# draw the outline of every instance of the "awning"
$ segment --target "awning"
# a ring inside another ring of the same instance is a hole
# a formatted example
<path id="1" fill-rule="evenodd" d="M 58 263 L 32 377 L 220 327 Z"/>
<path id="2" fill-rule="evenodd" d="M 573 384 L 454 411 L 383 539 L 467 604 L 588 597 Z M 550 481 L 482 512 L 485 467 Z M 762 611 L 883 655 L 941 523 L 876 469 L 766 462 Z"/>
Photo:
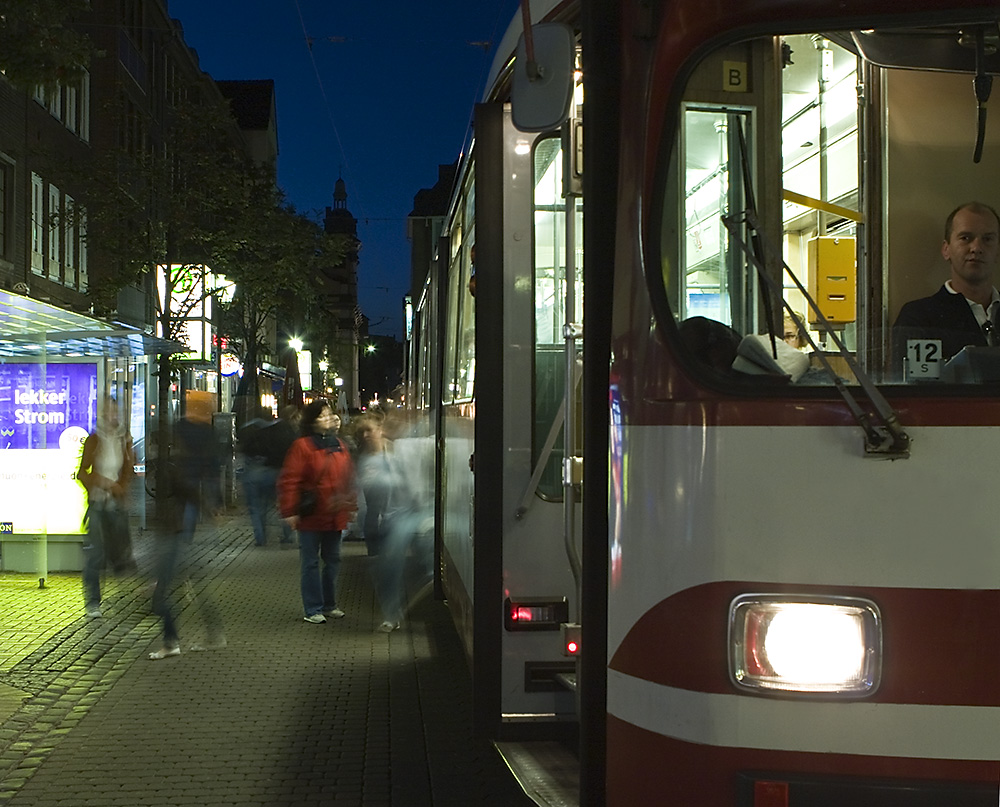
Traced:
<path id="1" fill-rule="evenodd" d="M 259 371 L 261 375 L 283 382 L 286 374 L 285 368 L 274 365 L 266 361 L 261 361 Z"/>
<path id="2" fill-rule="evenodd" d="M 111 324 L 87 315 L 59 308 L 41 301 L 0 290 L 0 357 L 38 357 L 44 355 L 58 357 L 121 357 L 186 352 L 187 346 L 177 341 L 158 338 L 122 324 Z"/>

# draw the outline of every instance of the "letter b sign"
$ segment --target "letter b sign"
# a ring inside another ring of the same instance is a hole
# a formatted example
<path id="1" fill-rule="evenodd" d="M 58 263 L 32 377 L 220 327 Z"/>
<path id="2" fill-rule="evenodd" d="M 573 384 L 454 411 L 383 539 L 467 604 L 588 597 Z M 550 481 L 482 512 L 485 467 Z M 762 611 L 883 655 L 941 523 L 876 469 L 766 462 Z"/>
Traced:
<path id="1" fill-rule="evenodd" d="M 746 62 L 723 61 L 723 91 L 742 93 L 748 92 L 748 67 Z"/>

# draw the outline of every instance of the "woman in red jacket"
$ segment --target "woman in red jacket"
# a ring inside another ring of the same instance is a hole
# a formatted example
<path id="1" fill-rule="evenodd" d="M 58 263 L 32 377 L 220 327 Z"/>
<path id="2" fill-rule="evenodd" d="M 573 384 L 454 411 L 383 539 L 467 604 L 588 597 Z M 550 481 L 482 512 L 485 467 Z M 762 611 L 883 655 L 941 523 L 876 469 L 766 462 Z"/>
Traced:
<path id="1" fill-rule="evenodd" d="M 286 456 L 277 483 L 279 509 L 282 516 L 291 527 L 299 531 L 301 571 L 301 592 L 306 622 L 317 624 L 325 622 L 327 617 L 342 618 L 345 614 L 336 604 L 336 581 L 340 561 L 341 537 L 356 506 L 353 481 L 353 467 L 347 447 L 336 436 L 334 430 L 334 413 L 327 400 L 319 399 L 308 404 L 304 409 L 301 422 L 302 436 L 293 443 Z"/>

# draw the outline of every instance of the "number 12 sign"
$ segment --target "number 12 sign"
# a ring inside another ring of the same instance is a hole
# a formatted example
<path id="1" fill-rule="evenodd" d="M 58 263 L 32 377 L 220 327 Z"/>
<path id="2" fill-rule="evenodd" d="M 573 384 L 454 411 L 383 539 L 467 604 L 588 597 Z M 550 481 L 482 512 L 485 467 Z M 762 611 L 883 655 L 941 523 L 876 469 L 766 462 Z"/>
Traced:
<path id="1" fill-rule="evenodd" d="M 931 339 L 908 339 L 906 345 L 905 380 L 916 380 L 939 379 L 941 375 L 942 357 L 941 340 Z"/>

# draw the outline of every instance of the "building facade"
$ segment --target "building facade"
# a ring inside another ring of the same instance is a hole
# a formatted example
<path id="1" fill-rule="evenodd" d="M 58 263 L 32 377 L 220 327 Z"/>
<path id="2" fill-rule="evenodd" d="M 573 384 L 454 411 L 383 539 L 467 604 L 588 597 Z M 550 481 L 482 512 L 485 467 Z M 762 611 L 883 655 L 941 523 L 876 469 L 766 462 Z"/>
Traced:
<path id="1" fill-rule="evenodd" d="M 221 410 L 219 367 L 212 354 L 211 314 L 203 314 L 208 351 L 187 367 L 165 397 L 156 395 L 156 356 L 184 351 L 187 346 L 157 336 L 157 274 L 148 271 L 118 289 L 115 258 L 100 253 L 88 240 L 86 212 L 80 202 L 95 186 L 87 168 L 108 153 L 163 157 L 175 107 L 190 92 L 222 103 L 220 89 L 199 67 L 197 54 L 185 44 L 181 25 L 170 17 L 164 0 L 92 0 L 90 13 L 77 24 L 92 40 L 97 52 L 81 79 L 51 87 L 16 87 L 0 74 L 0 435 L 0 570 L 35 572 L 43 580 L 51 570 L 79 569 L 84 499 L 74 475 L 83 438 L 95 423 L 98 398 L 109 393 L 124 407 L 135 443 L 140 477 L 157 423 L 182 412 L 185 390 L 214 396 Z M 147 500 L 141 478 L 133 496 L 134 514 L 144 524 Z M 239 147 L 251 150 L 235 121 L 230 135 Z M 144 215 L 157 217 L 157 199 L 149 196 Z M 252 141 L 255 149 L 266 149 L 266 136 Z"/>

